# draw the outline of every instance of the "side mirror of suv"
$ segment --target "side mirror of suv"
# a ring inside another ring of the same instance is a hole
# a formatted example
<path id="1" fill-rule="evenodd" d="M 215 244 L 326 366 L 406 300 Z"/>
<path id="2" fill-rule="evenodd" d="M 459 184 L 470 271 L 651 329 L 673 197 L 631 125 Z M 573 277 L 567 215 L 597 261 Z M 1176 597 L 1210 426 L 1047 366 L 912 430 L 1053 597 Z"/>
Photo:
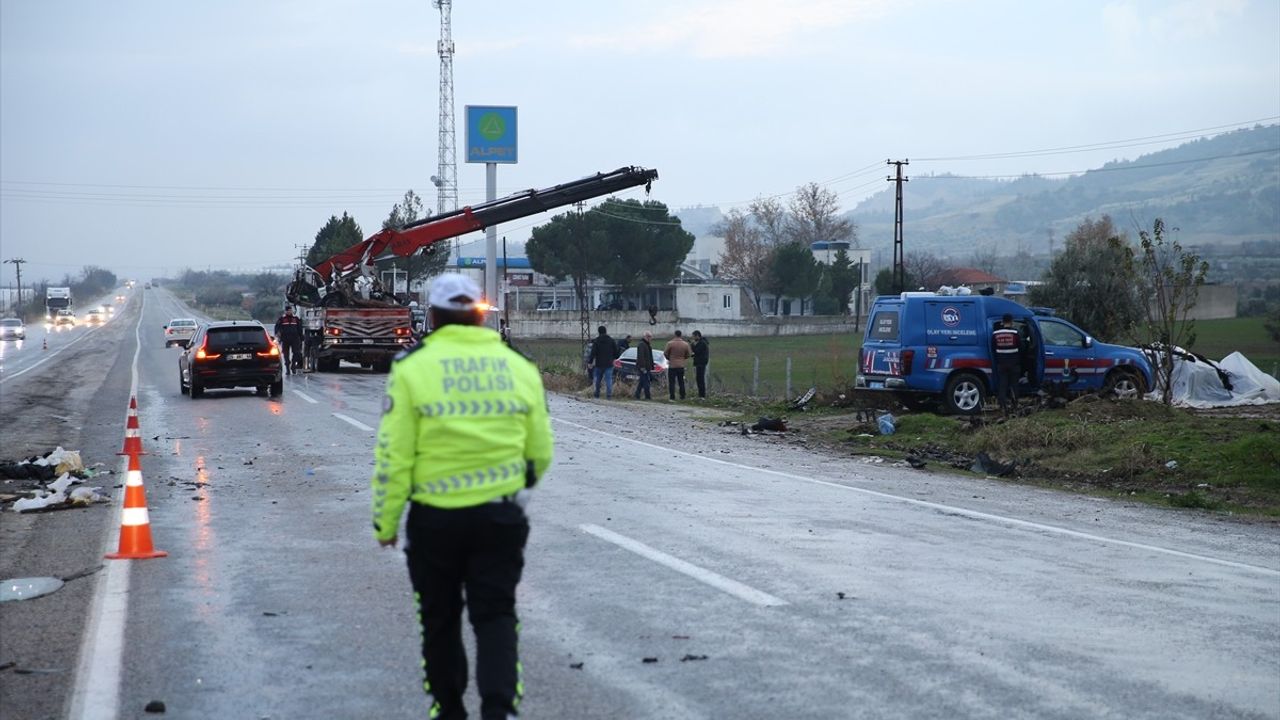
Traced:
<path id="1" fill-rule="evenodd" d="M 163 329 L 167 330 L 168 329 L 168 325 L 166 324 L 162 326 L 162 330 Z"/>
<path id="2" fill-rule="evenodd" d="M 1094 345 L 1094 341 L 1092 337 L 1086 335 L 1082 343 L 1084 348 L 1090 348 Z"/>
<path id="3" fill-rule="evenodd" d="M 185 349 L 190 348 L 191 344 L 191 340 L 189 339 L 179 340 L 179 344 Z"/>

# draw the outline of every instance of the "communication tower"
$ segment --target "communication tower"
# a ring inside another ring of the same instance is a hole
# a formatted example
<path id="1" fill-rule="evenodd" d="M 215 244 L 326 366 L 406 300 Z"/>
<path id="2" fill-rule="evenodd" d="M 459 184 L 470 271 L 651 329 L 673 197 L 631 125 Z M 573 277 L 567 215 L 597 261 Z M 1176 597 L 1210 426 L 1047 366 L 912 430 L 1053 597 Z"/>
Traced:
<path id="1" fill-rule="evenodd" d="M 439 9 L 441 14 L 438 53 L 440 58 L 439 99 L 438 173 L 430 178 L 437 189 L 437 214 L 457 209 L 458 199 L 456 156 L 456 138 L 454 117 L 453 62 L 455 49 L 451 33 L 451 10 L 452 0 L 432 0 L 433 7 Z"/>

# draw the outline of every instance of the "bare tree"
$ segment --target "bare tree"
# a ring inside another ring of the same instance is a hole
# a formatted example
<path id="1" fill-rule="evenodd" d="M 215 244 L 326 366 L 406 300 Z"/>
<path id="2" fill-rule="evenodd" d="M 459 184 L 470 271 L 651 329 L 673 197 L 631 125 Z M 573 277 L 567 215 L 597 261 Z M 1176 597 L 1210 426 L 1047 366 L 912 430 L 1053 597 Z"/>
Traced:
<path id="1" fill-rule="evenodd" d="M 771 278 L 773 244 L 766 241 L 764 232 L 756 225 L 753 217 L 736 208 L 729 211 L 721 222 L 712 230 L 726 240 L 718 270 L 721 277 L 740 284 L 749 292 L 758 312 L 760 308 L 760 294 L 767 286 Z"/>
<path id="2" fill-rule="evenodd" d="M 838 197 L 834 192 L 815 183 L 809 183 L 798 188 L 790 204 L 790 214 L 787 225 L 788 233 L 791 239 L 807 246 L 813 242 L 826 241 L 847 241 L 857 246 L 858 239 L 855 225 L 849 220 L 840 216 Z"/>
<path id="3" fill-rule="evenodd" d="M 998 257 L 994 246 L 979 246 L 972 254 L 969 261 L 971 267 L 981 270 L 986 273 L 994 275 L 998 264 Z"/>
<path id="4" fill-rule="evenodd" d="M 770 247 L 775 247 L 784 243 L 789 239 L 787 209 L 775 198 L 759 198 L 750 204 L 748 211 L 753 225 L 759 232 L 763 243 Z"/>
<path id="5" fill-rule="evenodd" d="M 920 288 L 927 290 L 936 290 L 941 283 L 941 274 L 952 267 L 950 263 L 930 253 L 924 252 L 911 252 L 904 256 L 903 263 L 906 274 L 918 284 Z"/>
<path id="6" fill-rule="evenodd" d="M 1157 375 L 1157 386 L 1164 404 L 1171 404 L 1174 361 L 1178 347 L 1188 351 L 1196 342 L 1195 323 L 1190 314 L 1196 303 L 1209 266 L 1196 254 L 1185 250 L 1176 239 L 1168 240 L 1163 219 L 1156 218 L 1150 234 L 1144 229 L 1139 231 L 1140 253 L 1134 261 L 1133 271 L 1137 278 L 1145 301 L 1140 304 L 1145 315 L 1146 353 Z"/>

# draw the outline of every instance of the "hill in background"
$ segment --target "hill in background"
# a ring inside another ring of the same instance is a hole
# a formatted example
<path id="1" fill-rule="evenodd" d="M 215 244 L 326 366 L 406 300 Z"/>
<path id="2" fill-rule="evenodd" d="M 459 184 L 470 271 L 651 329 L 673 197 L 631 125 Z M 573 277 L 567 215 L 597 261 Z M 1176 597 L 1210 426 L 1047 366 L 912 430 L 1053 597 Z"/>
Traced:
<path id="1" fill-rule="evenodd" d="M 988 180 L 945 175 L 912 175 L 904 191 L 905 238 L 908 251 L 926 251 L 942 256 L 964 257 L 978 248 L 1009 256 L 1021 250 L 1035 255 L 1048 254 L 1050 237 L 1060 250 L 1062 238 L 1089 216 L 1111 215 L 1117 226 L 1136 236 L 1136 228 L 1150 228 L 1155 217 L 1163 218 L 1168 227 L 1177 227 L 1183 244 L 1205 247 L 1246 242 L 1280 240 L 1280 124 L 1230 132 L 1128 160 L 1112 162 L 1083 174 L 1060 179 L 1032 175 L 1012 180 Z M 891 185 L 845 214 L 858 225 L 861 246 L 879 250 L 892 245 L 894 192 Z"/>

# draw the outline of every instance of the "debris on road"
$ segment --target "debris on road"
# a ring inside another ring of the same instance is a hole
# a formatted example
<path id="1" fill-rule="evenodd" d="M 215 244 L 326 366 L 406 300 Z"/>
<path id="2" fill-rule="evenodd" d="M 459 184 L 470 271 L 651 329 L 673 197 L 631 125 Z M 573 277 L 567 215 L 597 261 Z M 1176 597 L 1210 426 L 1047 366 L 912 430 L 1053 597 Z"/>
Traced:
<path id="1" fill-rule="evenodd" d="M 658 662 L 658 657 L 644 657 L 641 661 L 645 664 L 652 664 Z"/>
<path id="2" fill-rule="evenodd" d="M 166 712 L 166 707 L 164 702 L 157 700 L 149 701 L 144 708 L 144 711 L 148 713 L 158 714 L 162 714 Z"/>
<path id="3" fill-rule="evenodd" d="M 584 662 L 578 662 L 576 663 L 571 663 L 569 666 L 571 669 L 580 670 L 584 668 Z"/>
<path id="4" fill-rule="evenodd" d="M 701 655 L 685 654 L 680 660 L 680 662 L 699 661 L 708 659 L 708 655 Z"/>
<path id="5" fill-rule="evenodd" d="M 1002 463 L 993 459 L 985 452 L 979 452 L 971 468 L 972 472 L 978 472 L 1001 477 L 1008 477 L 1016 474 L 1016 463 Z"/>
<path id="6" fill-rule="evenodd" d="M 760 417 L 756 423 L 750 427 L 751 430 L 757 432 L 765 431 L 780 432 L 787 432 L 787 427 L 785 419 L 768 417 Z"/>
<path id="7" fill-rule="evenodd" d="M 808 403 L 813 399 L 816 394 L 816 387 L 811 387 L 807 392 L 790 405 L 792 410 L 805 410 Z"/>

